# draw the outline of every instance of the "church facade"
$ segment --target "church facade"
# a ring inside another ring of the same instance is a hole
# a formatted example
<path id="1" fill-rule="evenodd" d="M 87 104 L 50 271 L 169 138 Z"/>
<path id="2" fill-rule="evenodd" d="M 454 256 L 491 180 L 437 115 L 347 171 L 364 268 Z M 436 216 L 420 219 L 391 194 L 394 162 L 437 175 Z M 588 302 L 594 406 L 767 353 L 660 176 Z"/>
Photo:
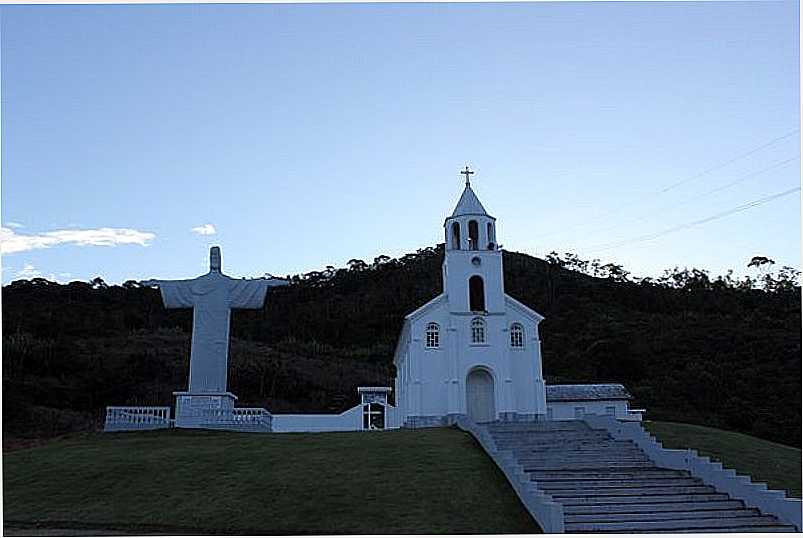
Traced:
<path id="1" fill-rule="evenodd" d="M 467 171 L 465 188 L 452 214 L 445 221 L 445 257 L 442 268 L 443 292 L 405 317 L 393 360 L 398 374 L 395 381 L 396 413 L 400 425 L 415 427 L 436 426 L 450 423 L 458 415 L 466 415 L 479 423 L 494 420 L 536 420 L 547 416 L 546 391 L 543 376 L 538 326 L 543 316 L 506 294 L 504 288 L 502 252 L 497 242 L 496 219 L 488 214 L 471 187 Z"/>

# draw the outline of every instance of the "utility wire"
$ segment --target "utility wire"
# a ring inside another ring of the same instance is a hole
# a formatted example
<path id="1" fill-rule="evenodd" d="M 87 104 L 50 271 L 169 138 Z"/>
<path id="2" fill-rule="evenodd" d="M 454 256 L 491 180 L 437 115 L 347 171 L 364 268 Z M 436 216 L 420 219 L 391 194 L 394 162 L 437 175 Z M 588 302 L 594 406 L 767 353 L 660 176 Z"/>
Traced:
<path id="1" fill-rule="evenodd" d="M 800 155 L 778 162 L 760 170 L 750 173 L 735 180 L 700 194 L 694 197 L 680 203 L 685 203 L 720 191 L 730 187 L 750 178 L 784 166 L 789 163 L 800 159 Z"/>
<path id="2" fill-rule="evenodd" d="M 694 175 L 669 185 L 658 191 L 648 192 L 641 195 L 631 202 L 621 204 L 612 210 L 582 222 L 544 234 L 537 235 L 538 239 L 553 236 L 564 232 L 570 229 L 575 229 L 600 220 L 618 212 L 623 209 L 630 203 L 632 203 L 649 195 L 657 195 L 662 194 L 678 186 L 695 180 L 730 164 L 760 151 L 775 144 L 780 141 L 786 139 L 799 132 L 800 128 L 796 128 L 782 135 L 738 155 L 726 161 L 722 162 Z"/>
<path id="3" fill-rule="evenodd" d="M 678 225 L 661 231 L 611 243 L 603 244 L 591 248 L 590 251 L 608 250 L 614 248 L 644 241 L 649 241 L 674 232 L 686 229 L 728 216 L 766 203 L 801 190 L 800 186 L 759 199 L 747 203 L 713 215 L 702 219 Z"/>
<path id="4" fill-rule="evenodd" d="M 730 182 L 715 188 L 662 207 L 641 216 L 637 217 L 602 228 L 590 231 L 586 235 L 592 235 L 620 227 L 631 222 L 645 221 L 655 216 L 656 211 L 664 211 L 676 207 L 682 206 L 731 187 L 748 179 L 782 167 L 801 158 L 799 155 L 794 157 L 773 163 L 769 166 L 742 176 Z"/>
<path id="5" fill-rule="evenodd" d="M 753 154 L 761 150 L 771 146 L 780 141 L 790 137 L 799 131 L 799 127 L 779 137 L 730 159 L 709 168 L 695 175 L 669 185 L 661 190 L 662 193 L 699 178 L 712 172 Z"/>

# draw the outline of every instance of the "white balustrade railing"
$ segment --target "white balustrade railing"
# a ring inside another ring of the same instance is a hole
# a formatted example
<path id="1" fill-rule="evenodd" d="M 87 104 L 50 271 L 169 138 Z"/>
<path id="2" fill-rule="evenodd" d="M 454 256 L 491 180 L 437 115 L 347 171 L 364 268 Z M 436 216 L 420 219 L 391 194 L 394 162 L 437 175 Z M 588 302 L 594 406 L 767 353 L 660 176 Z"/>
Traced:
<path id="1" fill-rule="evenodd" d="M 168 428 L 172 426 L 172 422 L 170 416 L 170 407 L 140 406 L 110 406 L 106 408 L 106 414 L 104 431 L 114 431 L 137 430 Z"/>
<path id="2" fill-rule="evenodd" d="M 265 408 L 234 408 L 232 409 L 204 409 L 202 413 L 205 424 L 213 426 L 218 425 L 222 426 L 226 425 L 243 426 L 258 426 L 263 428 L 269 430 L 271 426 L 271 415 Z"/>
<path id="3" fill-rule="evenodd" d="M 270 423 L 270 414 L 265 408 L 234 408 L 233 411 L 234 421 L 244 422 Z"/>

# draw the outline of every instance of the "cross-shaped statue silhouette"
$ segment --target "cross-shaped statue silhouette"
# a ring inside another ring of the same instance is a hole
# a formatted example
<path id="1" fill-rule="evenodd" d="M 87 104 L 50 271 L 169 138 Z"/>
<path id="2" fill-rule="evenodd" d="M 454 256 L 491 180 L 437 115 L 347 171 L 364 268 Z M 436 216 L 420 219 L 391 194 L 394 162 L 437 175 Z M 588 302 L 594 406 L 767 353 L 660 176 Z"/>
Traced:
<path id="1" fill-rule="evenodd" d="M 470 170 L 468 165 L 467 164 L 465 170 L 460 172 L 461 174 L 466 176 L 466 186 L 470 186 L 470 180 L 469 176 L 474 174 L 474 172 Z"/>

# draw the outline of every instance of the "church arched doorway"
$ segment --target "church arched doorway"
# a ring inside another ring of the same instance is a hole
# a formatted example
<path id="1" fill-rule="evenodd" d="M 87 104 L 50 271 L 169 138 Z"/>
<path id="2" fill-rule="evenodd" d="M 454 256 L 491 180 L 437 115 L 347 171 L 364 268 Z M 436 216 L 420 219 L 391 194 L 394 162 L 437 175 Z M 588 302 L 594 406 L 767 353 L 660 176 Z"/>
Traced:
<path id="1" fill-rule="evenodd" d="M 496 419 L 494 396 L 494 383 L 493 378 L 487 370 L 477 368 L 471 371 L 468 375 L 466 385 L 466 392 L 468 416 L 475 422 L 485 422 L 492 421 Z"/>

